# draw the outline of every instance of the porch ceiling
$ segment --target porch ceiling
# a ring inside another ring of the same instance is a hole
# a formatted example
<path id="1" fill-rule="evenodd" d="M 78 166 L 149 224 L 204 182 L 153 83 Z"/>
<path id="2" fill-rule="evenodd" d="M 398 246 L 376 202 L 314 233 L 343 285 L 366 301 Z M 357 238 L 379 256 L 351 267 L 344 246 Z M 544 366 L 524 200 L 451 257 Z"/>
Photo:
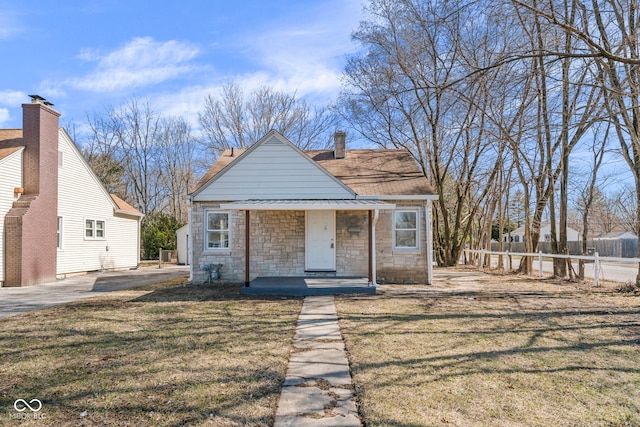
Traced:
<path id="1" fill-rule="evenodd" d="M 338 200 L 252 200 L 224 203 L 220 205 L 221 209 L 236 210 L 365 210 L 388 209 L 396 209 L 396 204 L 375 200 L 336 199 Z"/>

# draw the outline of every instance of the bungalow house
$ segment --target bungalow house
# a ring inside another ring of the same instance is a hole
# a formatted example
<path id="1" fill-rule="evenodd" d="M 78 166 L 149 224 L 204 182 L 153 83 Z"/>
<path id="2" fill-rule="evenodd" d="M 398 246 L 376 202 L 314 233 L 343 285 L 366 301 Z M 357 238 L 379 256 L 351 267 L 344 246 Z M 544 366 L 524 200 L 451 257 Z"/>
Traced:
<path id="1" fill-rule="evenodd" d="M 223 280 L 248 284 L 257 277 L 306 277 L 311 276 L 366 277 L 370 283 L 432 283 L 431 202 L 437 198 L 409 151 L 372 149 L 346 150 L 345 132 L 337 132 L 335 136 L 335 150 L 301 150 L 279 133 L 273 130 L 247 149 L 225 150 L 189 195 L 190 202 L 191 270 L 193 283 L 202 283 L 209 278 L 208 266 L 222 264 L 220 273 Z"/>
<path id="2" fill-rule="evenodd" d="M 143 215 L 117 196 L 109 194 L 93 172 L 66 131 L 58 126 L 59 113 L 37 96 L 33 96 L 32 104 L 23 104 L 23 129 L 0 129 L 0 285 L 14 287 L 50 282 L 69 274 L 106 269 L 120 269 L 138 267 L 140 257 L 140 222 Z"/>

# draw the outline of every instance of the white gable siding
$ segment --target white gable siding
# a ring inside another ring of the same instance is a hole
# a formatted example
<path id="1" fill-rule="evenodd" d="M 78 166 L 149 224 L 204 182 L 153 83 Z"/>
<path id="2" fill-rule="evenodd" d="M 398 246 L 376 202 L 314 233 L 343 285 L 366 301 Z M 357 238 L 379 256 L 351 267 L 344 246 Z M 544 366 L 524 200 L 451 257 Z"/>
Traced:
<path id="1" fill-rule="evenodd" d="M 193 197 L 195 201 L 224 201 L 258 199 L 337 199 L 354 198 L 354 194 L 321 169 L 303 154 L 284 143 L 274 136 L 257 147 L 225 171 L 206 187 Z"/>
<path id="2" fill-rule="evenodd" d="M 65 132 L 61 130 L 59 140 L 59 149 L 62 153 L 62 165 L 59 170 L 59 186 L 58 215 L 63 217 L 62 247 L 57 253 L 57 273 L 62 274 L 116 268 L 134 267 L 138 265 L 138 220 L 113 215 L 115 206 L 111 198 L 84 160 L 73 142 L 69 140 Z M 105 239 L 85 239 L 85 221 L 88 219 L 105 222 Z"/>
<path id="3" fill-rule="evenodd" d="M 0 282 L 4 282 L 4 218 L 6 214 L 11 208 L 13 203 L 16 199 L 14 192 L 15 187 L 22 187 L 22 149 L 1 160 L 0 161 Z"/>

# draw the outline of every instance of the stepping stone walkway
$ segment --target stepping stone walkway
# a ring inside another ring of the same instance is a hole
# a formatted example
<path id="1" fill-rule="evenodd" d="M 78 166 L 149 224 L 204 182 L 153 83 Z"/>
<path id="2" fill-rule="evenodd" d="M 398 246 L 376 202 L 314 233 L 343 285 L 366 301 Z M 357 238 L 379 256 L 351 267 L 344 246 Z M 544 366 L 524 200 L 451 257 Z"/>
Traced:
<path id="1" fill-rule="evenodd" d="M 298 321 L 293 348 L 276 415 L 274 427 L 303 427 L 330 426 L 361 427 L 354 398 L 353 387 L 344 342 L 341 335 L 333 296 L 310 296 L 305 298 Z"/>

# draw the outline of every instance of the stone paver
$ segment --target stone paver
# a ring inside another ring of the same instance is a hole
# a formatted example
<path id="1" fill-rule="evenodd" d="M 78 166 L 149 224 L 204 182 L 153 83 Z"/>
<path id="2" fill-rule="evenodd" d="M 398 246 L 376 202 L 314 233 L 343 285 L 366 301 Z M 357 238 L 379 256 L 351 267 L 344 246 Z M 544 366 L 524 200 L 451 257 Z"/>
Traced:
<path id="1" fill-rule="evenodd" d="M 275 427 L 311 427 L 330 426 L 361 427 L 354 398 L 353 388 L 344 343 L 340 331 L 333 296 L 311 296 L 305 298 L 299 318 L 288 368 L 276 415 Z"/>

